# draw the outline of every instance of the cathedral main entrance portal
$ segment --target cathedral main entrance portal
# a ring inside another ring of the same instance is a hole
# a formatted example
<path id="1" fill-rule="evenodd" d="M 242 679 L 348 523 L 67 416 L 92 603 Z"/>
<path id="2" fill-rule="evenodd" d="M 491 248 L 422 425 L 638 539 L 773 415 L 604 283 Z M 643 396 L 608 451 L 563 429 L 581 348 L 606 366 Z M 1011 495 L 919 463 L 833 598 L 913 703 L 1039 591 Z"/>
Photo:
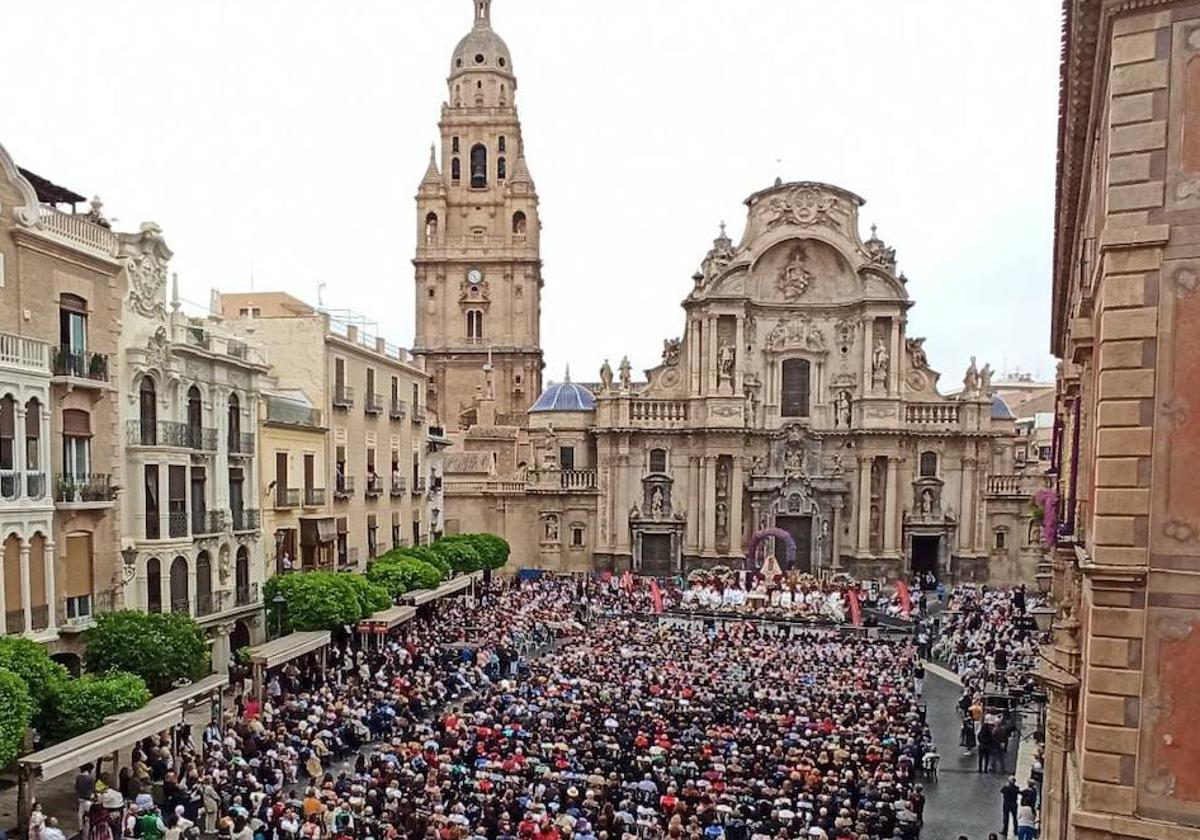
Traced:
<path id="1" fill-rule="evenodd" d="M 672 539 L 671 534 L 654 534 L 646 533 L 641 536 L 641 574 L 657 577 L 669 577 L 675 573 L 673 560 Z"/>
<path id="2" fill-rule="evenodd" d="M 795 542 L 796 548 L 796 559 L 793 567 L 795 571 L 812 573 L 812 527 L 813 517 L 809 515 L 776 515 L 776 526 L 789 534 Z"/>

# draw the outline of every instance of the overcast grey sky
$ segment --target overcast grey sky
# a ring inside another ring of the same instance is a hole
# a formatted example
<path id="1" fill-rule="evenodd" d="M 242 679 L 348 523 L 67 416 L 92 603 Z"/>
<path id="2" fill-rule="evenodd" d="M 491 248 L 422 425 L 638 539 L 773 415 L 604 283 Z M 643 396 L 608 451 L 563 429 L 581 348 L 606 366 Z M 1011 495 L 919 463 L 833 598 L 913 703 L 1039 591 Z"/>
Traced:
<path id="1" fill-rule="evenodd" d="M 911 282 L 910 335 L 924 335 L 943 390 L 958 383 L 971 353 L 996 366 L 1052 375 L 1047 343 L 1060 4 L 1039 0 L 493 0 L 493 23 L 511 47 L 528 161 L 542 200 L 546 379 L 559 379 L 567 362 L 579 380 L 594 378 L 601 360 L 628 354 L 638 370 L 658 363 L 663 339 L 682 333 L 681 302 L 722 218 L 736 241 L 743 227 L 743 199 L 779 177 L 832 182 L 864 196 L 863 227 L 876 222 Z M 58 0 L 4 5 L 5 59 L 12 75 L 0 124 L 0 140 L 21 165 L 87 195 L 99 193 L 122 229 L 150 219 L 163 225 L 186 298 L 207 303 L 210 289 L 259 290 L 284 289 L 313 302 L 322 281 L 326 306 L 357 309 L 379 321 L 384 336 L 403 346 L 412 340 L 414 197 L 436 130 L 452 48 L 472 24 L 471 0 Z"/>

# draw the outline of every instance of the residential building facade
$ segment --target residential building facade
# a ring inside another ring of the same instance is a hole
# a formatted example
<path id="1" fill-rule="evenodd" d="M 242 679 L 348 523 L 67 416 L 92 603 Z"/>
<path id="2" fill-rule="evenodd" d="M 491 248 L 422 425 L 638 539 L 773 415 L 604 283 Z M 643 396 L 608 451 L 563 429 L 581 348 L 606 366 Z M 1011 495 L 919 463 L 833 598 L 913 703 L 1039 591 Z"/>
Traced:
<path id="1" fill-rule="evenodd" d="M 268 418 L 263 433 L 277 440 L 268 479 L 276 512 L 294 509 L 293 500 L 306 509 L 293 526 L 278 525 L 275 532 L 275 567 L 282 568 L 284 551 L 301 568 L 363 569 L 370 560 L 393 548 L 428 542 L 430 533 L 429 506 L 428 424 L 425 414 L 427 375 L 413 363 L 407 353 L 370 334 L 368 322 L 350 313 L 321 312 L 284 293 L 222 294 L 221 309 L 231 327 L 265 345 L 287 350 L 273 354 L 275 386 L 321 415 L 315 418 L 326 441 L 322 460 L 309 450 L 316 437 L 305 444 L 278 442 L 278 425 Z M 309 494 L 314 491 L 325 500 L 323 505 Z"/>
<path id="2" fill-rule="evenodd" d="M 107 227 L 96 201 L 87 212 L 75 213 L 83 197 L 18 167 L 0 146 L 0 541 L 3 545 L 0 601 L 4 603 L 3 631 L 47 643 L 52 653 L 78 668 L 78 633 L 98 610 L 109 610 L 121 602 L 123 572 L 120 558 L 118 486 L 120 482 L 119 416 L 120 400 L 114 377 L 125 280 L 117 236 Z"/>
<path id="3" fill-rule="evenodd" d="M 1190 734 L 1200 703 L 1194 677 L 1200 646 L 1200 437 L 1196 424 L 1196 394 L 1200 388 L 1200 211 L 1200 6 L 1193 2 L 1065 1 L 1052 314 L 1052 350 L 1060 360 L 1053 460 L 1058 489 L 1057 544 L 1051 553 L 1052 593 L 1058 609 L 1053 637 L 1038 675 L 1050 692 L 1041 836 L 1045 838 L 1200 838 L 1200 741 Z"/>

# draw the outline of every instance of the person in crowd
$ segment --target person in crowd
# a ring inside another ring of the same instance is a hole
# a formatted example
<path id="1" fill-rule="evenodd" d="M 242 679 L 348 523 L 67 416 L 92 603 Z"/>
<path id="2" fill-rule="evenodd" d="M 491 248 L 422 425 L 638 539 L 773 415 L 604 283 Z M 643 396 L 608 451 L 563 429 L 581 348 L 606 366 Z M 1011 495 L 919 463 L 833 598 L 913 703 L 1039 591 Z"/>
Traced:
<path id="1" fill-rule="evenodd" d="M 1002 834 L 1006 837 L 1010 834 L 1010 823 L 1015 834 L 1017 823 L 1017 812 L 1021 790 L 1017 784 L 1016 776 L 1012 776 L 1000 790 L 1002 801 Z"/>

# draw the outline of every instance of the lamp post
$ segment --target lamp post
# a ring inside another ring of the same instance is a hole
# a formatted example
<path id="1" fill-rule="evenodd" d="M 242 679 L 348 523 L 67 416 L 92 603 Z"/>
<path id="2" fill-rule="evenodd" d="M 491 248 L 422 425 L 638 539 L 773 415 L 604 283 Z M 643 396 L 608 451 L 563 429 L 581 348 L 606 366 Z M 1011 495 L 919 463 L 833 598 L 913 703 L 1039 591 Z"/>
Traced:
<path id="1" fill-rule="evenodd" d="M 122 562 L 122 581 L 124 585 L 128 585 L 134 578 L 137 572 L 136 562 L 138 553 L 137 549 L 132 545 L 128 545 L 120 551 Z"/>
<path id="2" fill-rule="evenodd" d="M 286 599 L 282 594 L 277 593 L 272 600 L 272 605 L 276 614 L 277 630 L 277 637 L 283 636 L 283 613 L 286 606 Z"/>
<path id="3" fill-rule="evenodd" d="M 1040 606 L 1034 608 L 1029 611 L 1034 620 L 1037 630 L 1041 633 L 1045 633 L 1051 630 L 1052 624 L 1057 612 L 1053 607 L 1047 606 Z"/>

